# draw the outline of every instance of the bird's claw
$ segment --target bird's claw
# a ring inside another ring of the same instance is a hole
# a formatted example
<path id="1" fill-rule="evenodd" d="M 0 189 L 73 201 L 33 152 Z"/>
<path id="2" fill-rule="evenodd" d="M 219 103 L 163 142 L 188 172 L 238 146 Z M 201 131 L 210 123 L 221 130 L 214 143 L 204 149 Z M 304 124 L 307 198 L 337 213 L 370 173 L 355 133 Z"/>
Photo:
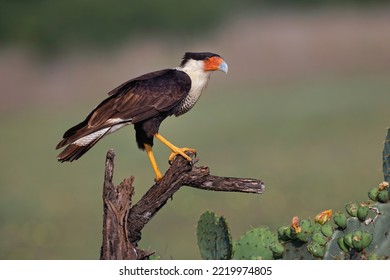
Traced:
<path id="1" fill-rule="evenodd" d="M 196 150 L 191 148 L 178 148 L 174 150 L 173 149 L 171 154 L 168 160 L 169 164 L 172 164 L 177 155 L 180 155 L 184 157 L 187 161 L 191 162 L 193 161 L 191 157 L 185 153 L 188 152 L 192 153 L 195 157 L 197 155 Z"/>

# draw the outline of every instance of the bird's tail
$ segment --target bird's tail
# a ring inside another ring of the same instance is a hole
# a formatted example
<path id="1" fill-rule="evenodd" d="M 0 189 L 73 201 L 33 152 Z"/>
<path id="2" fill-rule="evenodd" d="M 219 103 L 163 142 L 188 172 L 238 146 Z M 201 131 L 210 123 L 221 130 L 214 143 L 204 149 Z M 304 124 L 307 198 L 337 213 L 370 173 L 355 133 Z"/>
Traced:
<path id="1" fill-rule="evenodd" d="M 89 121 L 92 114 L 92 112 L 84 121 L 72 127 L 65 132 L 61 141 L 57 144 L 56 149 L 65 148 L 57 157 L 58 161 L 63 162 L 76 160 L 79 158 L 95 145 L 95 144 L 105 136 L 131 123 L 131 119 L 126 120 L 116 119 L 114 121 L 111 119 L 99 126 L 93 126 L 89 125 Z"/>
<path id="2" fill-rule="evenodd" d="M 69 142 L 69 138 L 65 138 L 57 145 L 56 150 L 66 145 L 68 145 L 57 157 L 58 161 L 63 162 L 69 161 L 70 162 L 79 158 L 95 145 L 95 144 L 107 134 L 111 131 L 112 127 L 107 127 L 86 135 L 70 143 Z"/>
<path id="3" fill-rule="evenodd" d="M 84 154 L 98 142 L 96 141 L 86 146 L 80 146 L 75 144 L 71 144 L 66 147 L 57 157 L 58 161 L 63 162 L 69 161 L 70 162 L 79 158 Z"/>

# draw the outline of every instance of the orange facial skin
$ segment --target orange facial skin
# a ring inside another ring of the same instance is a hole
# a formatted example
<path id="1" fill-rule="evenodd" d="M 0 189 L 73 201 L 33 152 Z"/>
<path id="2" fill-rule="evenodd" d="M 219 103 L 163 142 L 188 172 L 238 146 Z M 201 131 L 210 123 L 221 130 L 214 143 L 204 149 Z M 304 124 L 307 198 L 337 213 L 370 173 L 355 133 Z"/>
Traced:
<path id="1" fill-rule="evenodd" d="M 205 63 L 204 70 L 207 71 L 213 71 L 218 70 L 220 69 L 220 65 L 223 63 L 223 59 L 220 57 L 214 56 L 210 58 L 206 60 L 205 59 Z"/>

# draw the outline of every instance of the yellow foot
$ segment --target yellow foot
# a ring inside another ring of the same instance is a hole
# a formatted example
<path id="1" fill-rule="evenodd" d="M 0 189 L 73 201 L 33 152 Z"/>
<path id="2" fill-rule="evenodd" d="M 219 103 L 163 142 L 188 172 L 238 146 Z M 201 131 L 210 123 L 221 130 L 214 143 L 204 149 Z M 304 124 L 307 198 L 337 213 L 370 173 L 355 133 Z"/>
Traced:
<path id="1" fill-rule="evenodd" d="M 187 151 L 195 154 L 196 156 L 196 151 L 195 149 L 187 148 L 181 148 L 175 147 L 172 151 L 171 155 L 170 155 L 168 160 L 170 164 L 171 164 L 177 155 L 181 155 L 182 156 L 189 161 L 192 161 L 192 158 L 186 154 L 184 153 L 187 152 Z"/>

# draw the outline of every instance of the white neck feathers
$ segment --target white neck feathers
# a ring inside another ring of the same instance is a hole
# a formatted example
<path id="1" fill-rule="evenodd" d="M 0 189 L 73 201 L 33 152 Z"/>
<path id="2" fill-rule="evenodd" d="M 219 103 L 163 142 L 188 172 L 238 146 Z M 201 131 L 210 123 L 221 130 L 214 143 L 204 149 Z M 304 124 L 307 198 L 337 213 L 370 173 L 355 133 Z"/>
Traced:
<path id="1" fill-rule="evenodd" d="M 177 111 L 176 116 L 183 114 L 192 108 L 200 97 L 202 92 L 206 87 L 208 83 L 210 76 L 210 71 L 204 71 L 204 62 L 191 59 L 182 67 L 178 67 L 174 69 L 185 72 L 189 76 L 191 80 L 191 88 L 185 100 L 183 100 L 182 105 L 178 112 Z"/>

